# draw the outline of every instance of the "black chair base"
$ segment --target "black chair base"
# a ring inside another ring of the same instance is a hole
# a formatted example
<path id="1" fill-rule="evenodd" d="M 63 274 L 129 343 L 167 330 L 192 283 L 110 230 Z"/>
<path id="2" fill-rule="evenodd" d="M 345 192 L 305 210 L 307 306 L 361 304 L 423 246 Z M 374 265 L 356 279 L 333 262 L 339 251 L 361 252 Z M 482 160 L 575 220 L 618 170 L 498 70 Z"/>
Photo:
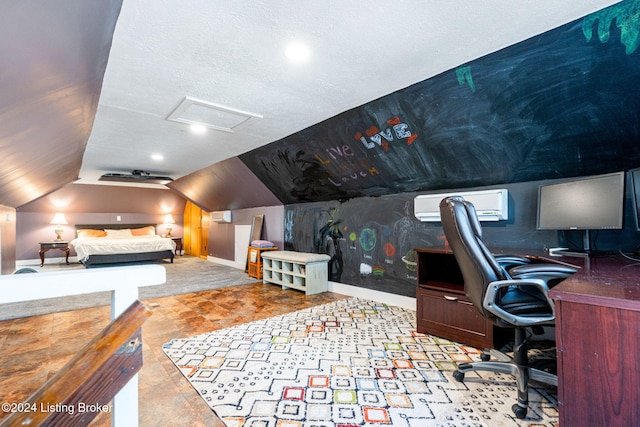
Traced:
<path id="1" fill-rule="evenodd" d="M 540 369 L 533 368 L 528 362 L 528 350 L 526 332 L 524 328 L 518 328 L 515 330 L 516 336 L 514 350 L 514 358 L 510 357 L 506 354 L 493 349 L 486 350 L 480 358 L 484 361 L 479 362 L 463 363 L 458 365 L 458 369 L 453 374 L 454 379 L 463 383 L 466 372 L 477 371 L 481 371 L 501 373 L 511 375 L 515 377 L 518 393 L 518 402 L 512 406 L 512 410 L 517 418 L 522 419 L 526 417 L 528 410 L 528 389 L 529 381 L 531 380 L 557 387 L 558 383 L 557 375 Z M 492 358 L 497 360 L 488 360 Z"/>

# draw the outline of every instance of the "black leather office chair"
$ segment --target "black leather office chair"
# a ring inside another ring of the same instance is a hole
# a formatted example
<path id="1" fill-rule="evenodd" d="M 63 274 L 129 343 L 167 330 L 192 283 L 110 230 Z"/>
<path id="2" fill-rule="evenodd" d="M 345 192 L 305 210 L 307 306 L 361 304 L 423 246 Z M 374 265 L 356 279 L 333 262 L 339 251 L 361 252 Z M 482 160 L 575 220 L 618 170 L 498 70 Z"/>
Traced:
<path id="1" fill-rule="evenodd" d="M 526 329 L 546 325 L 554 325 L 555 317 L 553 301 L 548 297 L 548 289 L 578 270 L 561 264 L 520 262 L 515 256 L 499 260 L 492 255 L 482 241 L 482 231 L 472 204 L 457 196 L 443 198 L 440 204 L 441 220 L 445 235 L 457 261 L 463 277 L 465 293 L 472 303 L 483 315 L 497 326 L 515 329 L 515 337 L 513 358 L 501 354 L 498 361 L 489 361 L 488 352 L 483 353 L 482 362 L 464 363 L 459 365 L 453 377 L 462 382 L 467 371 L 489 371 L 515 375 L 518 391 L 518 402 L 511 407 L 517 418 L 525 418 L 528 410 L 528 383 L 530 379 L 557 386 L 557 376 L 551 373 L 533 368 L 528 364 L 527 343 L 531 333 Z"/>

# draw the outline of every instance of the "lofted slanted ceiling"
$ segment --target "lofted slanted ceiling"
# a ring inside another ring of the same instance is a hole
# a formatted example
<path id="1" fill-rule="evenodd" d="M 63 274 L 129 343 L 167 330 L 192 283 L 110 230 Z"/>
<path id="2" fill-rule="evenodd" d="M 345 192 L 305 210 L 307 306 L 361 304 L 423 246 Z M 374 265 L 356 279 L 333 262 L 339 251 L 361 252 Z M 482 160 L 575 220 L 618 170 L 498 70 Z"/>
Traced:
<path id="1" fill-rule="evenodd" d="M 282 203 L 263 182 L 253 173 L 247 167 L 239 158 L 233 157 L 195 172 L 174 182 L 168 184 L 169 187 L 200 206 L 207 211 L 212 211 L 253 207 L 272 206 Z"/>
<path id="2" fill-rule="evenodd" d="M 3 2 L 0 17 L 0 149 L 0 205 L 17 207 L 64 186 L 78 178 L 84 152 L 93 124 L 112 40 L 112 36 L 121 7 L 121 1 L 108 0 L 97 2 L 70 0 L 50 1 L 22 0 Z"/>
<path id="3" fill-rule="evenodd" d="M 470 2 L 463 0 L 428 2 L 402 0 L 394 2 L 326 1 L 281 2 L 262 0 L 239 2 L 136 0 L 116 1 L 61 0 L 54 2 L 27 0 L 3 6 L 0 48 L 1 70 L 0 147 L 0 204 L 16 207 L 74 181 L 90 184 L 132 185 L 97 181 L 103 173 L 128 173 L 136 169 L 175 179 L 169 186 L 202 206 L 217 209 L 260 206 L 263 202 L 246 183 L 253 179 L 243 163 L 232 159 L 301 131 L 337 115 L 574 20 L 617 2 L 613 0 L 562 0 Z M 282 55 L 286 45 L 294 40 L 306 43 L 311 55 L 305 63 L 291 63 Z M 221 125 L 200 135 L 190 133 L 186 122 L 193 118 Z M 207 186 L 204 180 L 226 184 Z M 229 206 L 221 206 L 219 200 L 228 200 Z"/>

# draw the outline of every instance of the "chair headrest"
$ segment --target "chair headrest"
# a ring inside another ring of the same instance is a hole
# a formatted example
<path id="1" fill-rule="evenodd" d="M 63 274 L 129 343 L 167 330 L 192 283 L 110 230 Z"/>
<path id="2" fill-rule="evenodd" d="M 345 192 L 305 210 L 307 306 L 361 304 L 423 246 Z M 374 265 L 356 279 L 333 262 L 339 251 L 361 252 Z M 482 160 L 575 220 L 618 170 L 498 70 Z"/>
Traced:
<path id="1" fill-rule="evenodd" d="M 467 246 L 466 250 L 471 251 L 475 257 L 481 257 L 496 277 L 490 280 L 503 280 L 509 278 L 509 274 L 505 270 L 493 256 L 483 242 L 482 235 L 482 228 L 477 216 L 474 205 L 460 196 L 450 196 L 443 199 L 440 204 L 442 214 L 448 210 L 450 215 L 457 217 L 451 224 L 452 227 L 459 228 L 460 240 L 466 240 L 462 235 L 467 235 L 466 243 L 460 242 L 461 245 Z M 456 253 L 453 242 L 450 241 L 454 254 Z M 445 214 L 442 218 L 444 228 Z M 447 235 L 446 229 L 444 234 Z"/>
<path id="2" fill-rule="evenodd" d="M 449 196 L 442 200 L 441 204 L 446 204 L 448 200 L 459 203 L 463 205 L 467 213 L 467 217 L 472 230 L 474 234 L 478 239 L 482 239 L 482 228 L 475 209 L 474 205 L 470 202 L 466 201 L 462 196 L 453 195 L 455 196 Z"/>
<path id="3" fill-rule="evenodd" d="M 463 202 L 468 214 L 469 223 L 474 233 L 478 239 L 482 239 L 482 228 L 479 220 L 474 206 L 472 203 L 465 200 Z"/>

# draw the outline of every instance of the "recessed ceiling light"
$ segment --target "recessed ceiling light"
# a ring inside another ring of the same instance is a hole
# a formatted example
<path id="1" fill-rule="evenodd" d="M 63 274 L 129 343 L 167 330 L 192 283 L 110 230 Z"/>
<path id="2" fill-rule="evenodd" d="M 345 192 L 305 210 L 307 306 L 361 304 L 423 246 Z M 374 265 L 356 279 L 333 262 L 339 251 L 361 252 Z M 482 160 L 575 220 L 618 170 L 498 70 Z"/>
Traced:
<path id="1" fill-rule="evenodd" d="M 205 126 L 201 124 L 191 124 L 190 127 L 190 129 L 193 133 L 198 134 L 204 134 L 206 131 L 206 126 Z"/>
<path id="2" fill-rule="evenodd" d="M 284 51 L 284 55 L 288 58 L 294 61 L 298 62 L 306 60 L 310 55 L 310 51 L 308 47 L 304 44 L 298 42 L 294 42 L 287 46 Z"/>
<path id="3" fill-rule="evenodd" d="M 164 156 L 161 154 L 153 154 L 152 153 L 151 158 L 156 161 L 160 161 L 164 160 Z"/>

